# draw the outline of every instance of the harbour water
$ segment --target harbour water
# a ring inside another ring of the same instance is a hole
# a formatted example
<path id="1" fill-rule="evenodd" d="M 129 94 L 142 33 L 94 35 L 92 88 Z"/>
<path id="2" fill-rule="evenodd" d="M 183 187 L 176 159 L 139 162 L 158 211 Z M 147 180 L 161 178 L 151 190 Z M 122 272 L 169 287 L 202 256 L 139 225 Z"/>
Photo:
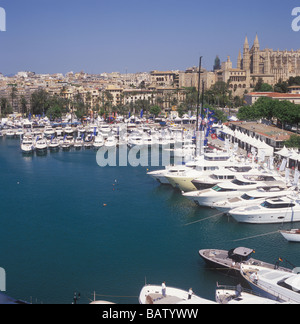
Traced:
<path id="1" fill-rule="evenodd" d="M 89 303 L 95 290 L 98 299 L 125 304 L 137 304 L 139 292 L 145 283 L 156 284 L 166 281 L 166 285 L 188 290 L 191 286 L 196 294 L 204 298 L 214 300 L 216 283 L 225 284 L 236 284 L 235 280 L 208 268 L 198 255 L 198 250 L 208 248 L 229 249 L 240 246 L 256 249 L 255 258 L 275 264 L 279 257 L 288 260 L 296 266 L 300 266 L 299 245 L 288 243 L 279 233 L 264 235 L 279 230 L 280 225 L 252 225 L 240 224 L 212 209 L 200 208 L 169 186 L 161 186 L 148 176 L 146 167 L 99 167 L 96 162 L 96 151 L 83 149 L 78 151 L 72 149 L 68 152 L 61 151 L 40 156 L 35 155 L 26 156 L 21 153 L 19 139 L 0 138 L 0 151 L 1 206 L 0 213 L 0 267 L 5 268 L 7 295 L 35 303 L 70 304 L 73 300 L 74 292 L 81 292 L 80 304 Z M 289 223 L 282 228 L 291 228 Z"/>

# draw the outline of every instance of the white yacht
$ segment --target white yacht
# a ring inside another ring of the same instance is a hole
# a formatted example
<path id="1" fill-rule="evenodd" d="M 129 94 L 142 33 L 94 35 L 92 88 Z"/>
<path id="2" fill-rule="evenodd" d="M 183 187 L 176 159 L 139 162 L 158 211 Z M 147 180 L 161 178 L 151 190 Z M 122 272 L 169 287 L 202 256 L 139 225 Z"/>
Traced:
<path id="1" fill-rule="evenodd" d="M 9 137 L 14 137 L 16 135 L 16 131 L 13 129 L 10 129 L 6 130 L 6 136 Z"/>
<path id="2" fill-rule="evenodd" d="M 283 271 L 282 269 L 272 269 L 255 265 L 251 265 L 241 264 L 241 273 L 242 277 L 246 280 L 253 290 L 257 293 L 268 298 L 276 300 L 280 302 L 300 304 L 300 275 L 296 273 Z"/>
<path id="3" fill-rule="evenodd" d="M 211 188 L 218 184 L 222 182 L 231 181 L 235 179 L 238 175 L 245 174 L 252 172 L 257 172 L 258 168 L 258 166 L 257 165 L 247 166 L 238 166 L 238 163 L 236 163 L 236 166 L 223 167 L 221 170 L 217 170 L 214 172 L 209 172 L 203 176 L 202 176 L 191 181 L 193 185 L 198 189 L 196 190 L 203 190 Z"/>
<path id="4" fill-rule="evenodd" d="M 74 131 L 72 127 L 70 126 L 66 126 L 64 129 L 64 131 L 65 135 L 69 136 L 73 135 Z"/>
<path id="5" fill-rule="evenodd" d="M 186 172 L 187 168 L 190 169 L 192 168 L 182 165 L 177 165 L 175 166 L 167 166 L 165 169 L 161 170 L 151 171 L 147 173 L 149 175 L 161 184 L 166 184 L 170 185 L 170 183 L 167 178 L 167 176 L 172 174 L 173 173 L 178 175 L 178 174 Z"/>
<path id="6" fill-rule="evenodd" d="M 57 137 L 58 137 L 63 135 L 63 131 L 62 127 L 59 126 L 55 128 L 55 132 Z"/>
<path id="7" fill-rule="evenodd" d="M 205 153 L 204 156 L 195 159 L 183 165 L 170 166 L 166 166 L 165 169 L 148 172 L 147 174 L 157 181 L 162 184 L 171 184 L 170 181 L 172 181 L 173 188 L 178 186 L 181 190 L 188 186 L 188 188 L 196 188 L 191 184 L 186 184 L 187 181 L 183 181 L 182 188 L 179 182 L 182 176 L 184 176 L 187 172 L 192 170 L 197 171 L 210 169 L 212 171 L 219 167 L 217 165 L 222 165 L 222 161 L 226 161 L 230 159 L 230 155 L 217 154 L 217 157 L 213 157 L 212 153 Z M 195 173 L 193 173 L 192 180 L 200 174 L 198 172 L 195 177 Z M 204 161 L 211 165 L 207 166 L 204 166 Z M 171 180 L 174 178 L 179 180 L 176 182 Z M 232 164 L 226 163 L 227 167 Z M 188 191 L 194 190 L 198 190 L 196 189 L 192 189 Z M 220 159 L 221 155 L 223 157 Z"/>
<path id="8" fill-rule="evenodd" d="M 242 223 L 263 224 L 286 223 L 292 222 L 296 222 L 300 221 L 300 201 L 298 196 L 290 195 L 266 200 L 255 205 L 247 206 L 233 209 L 229 211 L 229 215 L 233 217 L 236 221 Z"/>
<path id="9" fill-rule="evenodd" d="M 50 138 L 54 135 L 55 135 L 55 130 L 50 126 L 49 126 L 45 128 L 44 130 L 44 134 L 47 138 L 51 137 Z"/>
<path id="10" fill-rule="evenodd" d="M 102 135 L 97 135 L 94 140 L 93 146 L 95 147 L 93 148 L 99 148 L 103 146 L 104 146 L 104 139 Z"/>
<path id="11" fill-rule="evenodd" d="M 226 160 L 205 160 L 205 155 L 203 159 L 197 160 L 196 164 L 194 169 L 188 169 L 184 172 L 179 174 L 174 173 L 170 175 L 165 175 L 170 184 L 175 188 L 179 188 L 182 192 L 186 192 L 195 191 L 199 190 L 193 181 L 197 178 L 205 179 L 207 177 L 212 174 L 212 172 L 218 171 L 223 175 L 223 179 L 217 183 L 225 181 L 226 175 L 227 170 L 224 168 L 229 167 L 237 166 L 238 162 L 232 159 Z M 228 181 L 235 179 L 234 173 L 232 171 L 228 171 L 229 173 L 227 182 Z M 189 164 L 187 162 L 187 167 Z"/>
<path id="12" fill-rule="evenodd" d="M 183 304 L 216 304 L 215 302 L 202 298 L 192 293 L 190 300 L 189 298 L 189 292 L 179 289 L 170 287 L 166 287 L 166 293 L 163 297 L 162 290 L 162 286 L 154 285 L 147 285 L 142 288 L 139 297 L 139 304 L 156 305 L 160 305 Z"/>
<path id="13" fill-rule="evenodd" d="M 231 210 L 237 208 L 245 206 L 256 205 L 261 202 L 261 203 L 265 200 L 269 198 L 275 198 L 289 195 L 293 193 L 294 190 L 279 186 L 275 187 L 266 187 L 258 188 L 255 190 L 246 193 L 239 197 L 235 197 L 214 203 L 212 206 L 217 209 L 224 213 L 227 213 Z"/>
<path id="14" fill-rule="evenodd" d="M 143 137 L 141 134 L 136 134 L 135 133 L 131 134 L 128 138 L 128 144 L 126 144 L 130 147 L 137 146 L 142 146 L 144 144 Z"/>
<path id="15" fill-rule="evenodd" d="M 117 146 L 117 138 L 116 140 L 115 136 L 109 136 L 106 140 L 104 146 L 108 148 L 115 147 Z"/>
<path id="16" fill-rule="evenodd" d="M 24 134 L 24 130 L 22 128 L 18 128 L 15 134 L 17 136 L 23 136 Z"/>
<path id="17" fill-rule="evenodd" d="M 283 182 L 281 177 L 261 173 L 256 175 L 254 174 L 241 176 L 230 182 L 221 183 L 217 185 L 212 188 L 200 191 L 195 191 L 182 194 L 187 198 L 195 202 L 197 205 L 202 206 L 213 207 L 214 203 L 227 199 L 240 196 L 247 192 L 257 189 L 259 187 L 272 187 L 285 186 L 284 182 Z"/>
<path id="18" fill-rule="evenodd" d="M 24 137 L 21 143 L 21 148 L 22 152 L 28 154 L 33 152 L 34 148 L 33 140 L 32 137 Z"/>
<path id="19" fill-rule="evenodd" d="M 60 143 L 58 139 L 56 138 L 55 138 L 51 139 L 51 140 L 48 146 L 49 146 L 49 149 L 53 151 L 54 150 L 55 150 L 59 149 Z"/>
<path id="20" fill-rule="evenodd" d="M 45 139 L 38 139 L 35 144 L 35 147 L 38 152 L 44 151 L 48 150 L 46 149 L 48 148 L 47 143 Z"/>
<path id="21" fill-rule="evenodd" d="M 80 137 L 78 136 L 75 140 L 74 145 L 75 149 L 79 150 L 80 149 L 81 149 L 84 143 L 82 137 Z"/>

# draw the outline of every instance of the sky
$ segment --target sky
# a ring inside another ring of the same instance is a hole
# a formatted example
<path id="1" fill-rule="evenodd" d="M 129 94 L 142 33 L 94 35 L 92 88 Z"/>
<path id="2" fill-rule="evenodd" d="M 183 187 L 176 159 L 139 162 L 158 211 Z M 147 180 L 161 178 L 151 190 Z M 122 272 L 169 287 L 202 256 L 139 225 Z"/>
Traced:
<path id="1" fill-rule="evenodd" d="M 239 50 L 242 50 L 246 34 L 251 48 L 257 32 L 261 49 L 268 48 L 285 50 L 300 49 L 300 32 L 293 31 L 291 25 L 293 20 L 292 9 L 300 6 L 300 1 L 256 0 L 249 1 L 239 0 L 150 0 L 106 0 L 0 0 L 0 7 L 5 9 L 6 17 L 6 31 L 0 31 L 0 72 L 6 75 L 14 74 L 20 71 L 32 71 L 38 73 L 62 73 L 83 71 L 92 74 L 116 72 L 126 73 L 147 72 L 154 70 L 184 70 L 189 67 L 198 65 L 199 57 L 203 56 L 203 66 L 209 70 L 212 68 L 217 54 L 223 63 L 229 55 L 235 68 Z"/>

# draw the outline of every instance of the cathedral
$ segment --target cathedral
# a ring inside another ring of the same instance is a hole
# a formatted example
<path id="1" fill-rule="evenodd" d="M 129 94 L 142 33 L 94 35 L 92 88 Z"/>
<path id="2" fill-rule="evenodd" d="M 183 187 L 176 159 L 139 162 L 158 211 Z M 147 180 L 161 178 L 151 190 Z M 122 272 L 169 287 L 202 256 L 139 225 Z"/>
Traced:
<path id="1" fill-rule="evenodd" d="M 291 77 L 300 76 L 300 50 L 283 51 L 268 49 L 261 50 L 257 34 L 254 43 L 251 49 L 250 49 L 247 36 L 245 40 L 243 50 L 243 58 L 240 51 L 237 62 L 237 69 L 244 71 L 246 73 L 247 87 L 251 86 L 256 83 L 259 78 L 263 78 L 264 82 L 274 86 L 279 80 L 286 81 Z"/>

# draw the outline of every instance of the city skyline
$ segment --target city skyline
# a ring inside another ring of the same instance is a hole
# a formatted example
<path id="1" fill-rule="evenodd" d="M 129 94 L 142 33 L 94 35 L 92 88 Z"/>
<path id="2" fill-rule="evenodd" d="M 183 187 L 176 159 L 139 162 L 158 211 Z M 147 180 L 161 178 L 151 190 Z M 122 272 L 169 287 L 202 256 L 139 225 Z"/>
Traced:
<path id="1" fill-rule="evenodd" d="M 297 5 L 297 1 L 292 0 L 287 4 L 277 0 L 260 2 L 255 0 L 249 5 L 236 0 L 225 2 L 219 0 L 212 2 L 189 0 L 184 1 L 166 0 L 148 2 L 135 0 L 107 2 L 100 0 L 77 1 L 35 0 L 22 1 L 16 0 L 10 2 L 3 0 L 0 4 L 6 10 L 6 31 L 0 33 L 1 51 L 1 62 L 0 72 L 6 75 L 24 71 L 33 71 L 37 73 L 62 73 L 84 71 L 91 74 L 108 73 L 116 71 L 123 73 L 148 72 L 152 70 L 184 70 L 188 67 L 198 65 L 199 56 L 203 56 L 203 67 L 211 71 L 217 54 L 223 62 L 230 56 L 234 66 L 236 66 L 238 52 L 242 47 L 246 34 L 251 45 L 257 33 L 262 48 L 297 50 L 300 46 L 300 32 L 293 31 L 291 25 L 294 18 L 291 13 Z"/>

